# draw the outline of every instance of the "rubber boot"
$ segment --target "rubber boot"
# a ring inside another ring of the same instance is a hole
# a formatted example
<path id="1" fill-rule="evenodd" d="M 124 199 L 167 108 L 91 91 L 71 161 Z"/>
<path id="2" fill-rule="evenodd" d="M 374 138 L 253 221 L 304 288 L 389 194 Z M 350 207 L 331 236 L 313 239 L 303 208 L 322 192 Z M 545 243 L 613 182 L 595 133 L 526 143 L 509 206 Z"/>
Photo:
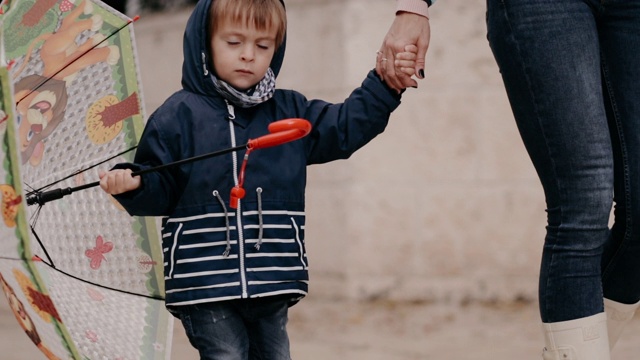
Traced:
<path id="1" fill-rule="evenodd" d="M 543 352 L 543 360 L 610 360 L 610 354 L 608 337 L 607 332 L 607 315 L 603 312 L 592 316 L 567 321 L 543 324 L 543 329 L 546 347 Z"/>
<path id="2" fill-rule="evenodd" d="M 610 349 L 613 349 L 621 334 L 626 326 L 633 317 L 636 311 L 640 306 L 640 302 L 633 304 L 625 304 L 613 301 L 605 298 L 604 301 L 604 306 L 607 317 L 607 323 L 609 343 Z"/>

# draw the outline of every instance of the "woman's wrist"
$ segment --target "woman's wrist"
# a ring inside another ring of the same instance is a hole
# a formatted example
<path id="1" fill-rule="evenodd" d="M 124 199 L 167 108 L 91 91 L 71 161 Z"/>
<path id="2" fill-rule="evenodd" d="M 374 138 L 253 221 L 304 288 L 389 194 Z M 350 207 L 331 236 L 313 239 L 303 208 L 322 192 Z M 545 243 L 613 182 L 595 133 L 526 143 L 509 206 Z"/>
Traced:
<path id="1" fill-rule="evenodd" d="M 408 12 L 413 13 L 429 18 L 428 8 L 429 6 L 429 1 L 423 0 L 397 0 L 396 14 L 399 12 Z"/>

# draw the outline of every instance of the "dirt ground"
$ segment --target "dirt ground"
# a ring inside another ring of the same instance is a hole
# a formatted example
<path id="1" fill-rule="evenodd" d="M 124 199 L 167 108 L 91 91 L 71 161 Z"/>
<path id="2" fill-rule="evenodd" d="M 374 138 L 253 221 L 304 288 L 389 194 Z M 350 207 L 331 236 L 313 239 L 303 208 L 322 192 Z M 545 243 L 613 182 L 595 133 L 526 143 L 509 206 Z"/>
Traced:
<path id="1" fill-rule="evenodd" d="M 358 303 L 314 298 L 310 296 L 291 309 L 289 328 L 292 345 L 292 358 L 300 360 L 410 360 L 425 359 L 448 360 L 480 360 L 541 359 L 542 338 L 535 304 L 475 304 L 463 306 L 452 306 L 437 304 L 428 304 L 377 302 Z M 0 300 L 0 360 L 29 360 L 44 359 L 19 327 L 7 306 L 6 299 L 2 296 Z M 623 336 L 613 354 L 613 360 L 640 360 L 640 317 L 636 317 Z M 198 359 L 197 353 L 191 348 L 180 324 L 176 323 L 171 359 Z"/>

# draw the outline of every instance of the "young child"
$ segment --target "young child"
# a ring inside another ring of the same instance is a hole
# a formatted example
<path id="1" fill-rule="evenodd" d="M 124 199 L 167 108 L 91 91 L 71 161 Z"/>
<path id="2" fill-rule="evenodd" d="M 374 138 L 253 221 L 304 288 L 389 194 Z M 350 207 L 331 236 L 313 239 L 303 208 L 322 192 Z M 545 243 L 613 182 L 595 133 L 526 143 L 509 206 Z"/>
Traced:
<path id="1" fill-rule="evenodd" d="M 184 39 L 183 89 L 174 94 L 149 118 L 132 164 L 120 164 L 110 171 L 101 173 L 100 187 L 116 198 L 132 215 L 163 216 L 162 226 L 167 307 L 183 324 L 191 343 L 199 352 L 202 359 L 291 359 L 286 325 L 289 307 L 306 295 L 308 286 L 308 262 L 304 243 L 306 166 L 348 157 L 384 130 L 391 112 L 400 104 L 400 95 L 386 85 L 371 70 L 362 84 L 343 103 L 333 104 L 318 100 L 308 100 L 296 91 L 275 89 L 275 80 L 284 56 L 286 20 L 284 5 L 278 0 L 200 0 L 188 22 Z M 311 134 L 299 140 L 253 152 L 249 160 L 244 187 L 246 194 L 235 210 L 229 206 L 230 190 L 238 183 L 238 170 L 244 151 L 133 177 L 131 172 L 247 143 L 251 139 L 267 134 L 269 123 L 286 118 L 304 118 L 312 123 Z M 399 69 L 412 76 L 416 49 L 409 47 L 406 53 L 397 54 Z"/>

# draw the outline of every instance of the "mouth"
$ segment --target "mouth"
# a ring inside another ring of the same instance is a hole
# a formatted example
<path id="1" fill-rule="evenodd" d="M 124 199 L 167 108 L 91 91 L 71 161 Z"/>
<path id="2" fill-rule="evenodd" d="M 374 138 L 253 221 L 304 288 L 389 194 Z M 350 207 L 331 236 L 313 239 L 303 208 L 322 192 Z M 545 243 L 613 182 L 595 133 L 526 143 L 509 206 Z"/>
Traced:
<path id="1" fill-rule="evenodd" d="M 244 69 L 240 69 L 235 71 L 238 73 L 248 75 L 252 75 L 253 73 L 252 71 Z"/>

